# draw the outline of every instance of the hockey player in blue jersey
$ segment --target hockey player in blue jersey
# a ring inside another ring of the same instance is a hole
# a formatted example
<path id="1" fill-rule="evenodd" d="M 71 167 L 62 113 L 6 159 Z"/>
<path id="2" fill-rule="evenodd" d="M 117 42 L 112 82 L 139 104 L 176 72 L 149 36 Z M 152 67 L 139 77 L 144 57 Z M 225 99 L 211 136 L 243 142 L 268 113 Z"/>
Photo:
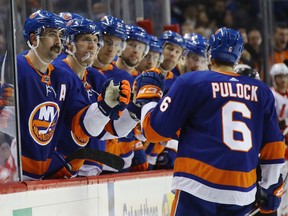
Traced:
<path id="1" fill-rule="evenodd" d="M 150 48 L 148 53 L 136 67 L 137 71 L 141 72 L 152 68 L 158 68 L 160 64 L 163 60 L 163 50 L 162 45 L 157 37 L 153 35 L 147 35 L 150 41 L 149 44 Z"/>
<path id="2" fill-rule="evenodd" d="M 186 72 L 198 70 L 207 70 L 206 58 L 205 56 L 206 50 L 208 43 L 207 39 L 203 36 L 199 34 L 186 34 L 185 33 L 184 38 L 186 41 L 186 48 L 184 52 L 184 56 L 185 56 L 183 64 L 183 66 L 180 70 L 180 74 L 182 74 Z"/>
<path id="3" fill-rule="evenodd" d="M 81 89 L 78 88 L 77 81 L 74 76 L 61 68 L 52 65 L 51 61 L 55 59 L 61 51 L 61 40 L 62 35 L 61 30 L 65 28 L 65 22 L 58 16 L 53 13 L 44 10 L 40 10 L 33 13 L 26 19 L 23 32 L 24 37 L 30 49 L 27 55 L 18 55 L 17 59 L 20 114 L 22 165 L 23 171 L 23 179 L 41 179 L 45 175 L 50 164 L 51 158 L 59 140 L 61 133 L 59 129 L 59 125 L 64 124 L 69 124 L 71 129 L 78 138 L 82 140 L 87 140 L 92 136 L 98 136 L 103 130 L 106 121 L 109 121 L 109 116 L 115 105 L 119 103 L 120 89 L 110 84 L 102 93 L 103 103 L 94 103 L 89 105 L 81 93 Z M 111 91 L 115 93 L 108 96 Z"/>
<path id="4" fill-rule="evenodd" d="M 185 41 L 183 37 L 177 33 L 168 30 L 163 32 L 159 37 L 159 40 L 162 45 L 163 51 L 163 60 L 157 69 L 151 69 L 155 71 L 160 71 L 163 76 L 165 80 L 164 90 L 163 93 L 166 94 L 171 86 L 175 81 L 177 77 L 172 71 L 176 66 L 179 62 L 185 50 Z M 174 144 L 177 141 L 173 140 L 168 141 L 170 142 L 164 142 L 150 143 L 148 140 L 145 145 L 145 151 L 147 155 L 147 158 L 149 162 L 149 169 L 152 169 L 157 163 L 157 168 L 162 169 L 169 169 L 173 168 L 174 162 L 176 157 L 176 153 L 177 149 Z"/>
<path id="5" fill-rule="evenodd" d="M 131 87 L 135 78 L 139 73 L 136 69 L 136 67 L 149 51 L 149 43 L 150 41 L 145 30 L 143 28 L 133 25 L 126 25 L 126 47 L 119 56 L 115 64 L 118 70 L 108 73 L 107 70 L 104 74 L 107 78 L 111 78 L 117 82 L 124 79 L 130 80 Z M 140 127 L 135 127 L 133 131 L 127 137 L 121 138 L 117 140 L 112 140 L 107 143 L 107 148 L 109 152 L 119 155 L 125 160 L 125 169 L 121 171 L 134 170 L 143 171 L 147 169 L 148 165 L 145 152 L 144 153 L 142 142 L 135 137 L 135 133 L 138 133 L 138 128 Z M 130 103 L 128 107 L 129 112 L 134 114 L 135 110 L 131 107 L 134 105 Z M 140 116 L 140 109 L 136 107 L 138 110 Z M 132 167 L 130 168 L 131 163 L 132 163 Z M 110 169 L 107 167 L 108 171 Z"/>
<path id="6" fill-rule="evenodd" d="M 210 36 L 207 54 L 209 62 L 209 70 L 183 74 L 178 78 L 165 96 L 157 103 L 161 96 L 160 92 L 163 87 L 163 78 L 155 72 L 147 72 L 140 75 L 135 79 L 137 95 L 136 102 L 142 104 L 141 123 L 145 137 L 152 142 L 157 142 L 170 139 L 181 127 L 177 157 L 175 163 L 172 190 L 175 194 L 171 215 L 191 215 L 195 216 L 228 215 L 244 215 L 250 212 L 256 195 L 256 168 L 260 157 L 261 179 L 259 183 L 259 196 L 261 212 L 271 212 L 276 211 L 280 204 L 283 191 L 283 181 L 280 171 L 284 163 L 284 157 L 285 145 L 283 141 L 283 136 L 278 125 L 276 111 L 274 105 L 275 101 L 272 93 L 268 86 L 261 81 L 234 73 L 233 67 L 238 61 L 243 49 L 243 40 L 241 34 L 237 31 L 223 27 Z M 149 91 L 146 89 L 149 84 Z"/>

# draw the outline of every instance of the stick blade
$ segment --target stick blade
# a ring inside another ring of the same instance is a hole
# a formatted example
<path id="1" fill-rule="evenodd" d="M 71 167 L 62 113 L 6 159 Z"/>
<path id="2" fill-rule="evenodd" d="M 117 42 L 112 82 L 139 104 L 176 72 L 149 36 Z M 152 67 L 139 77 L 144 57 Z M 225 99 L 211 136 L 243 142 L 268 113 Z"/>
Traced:
<path id="1" fill-rule="evenodd" d="M 79 149 L 70 154 L 66 159 L 67 162 L 69 163 L 71 160 L 76 159 L 88 159 L 90 160 L 99 162 L 111 167 L 117 170 L 119 170 L 123 169 L 125 163 L 123 159 L 122 158 L 118 156 L 107 152 L 89 148 L 82 148 L 80 149 Z"/>

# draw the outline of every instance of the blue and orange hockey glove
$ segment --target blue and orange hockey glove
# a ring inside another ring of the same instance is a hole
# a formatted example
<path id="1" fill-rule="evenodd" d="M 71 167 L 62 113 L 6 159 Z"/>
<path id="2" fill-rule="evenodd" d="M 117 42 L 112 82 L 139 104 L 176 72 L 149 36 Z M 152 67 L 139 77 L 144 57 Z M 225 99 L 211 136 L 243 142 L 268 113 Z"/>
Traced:
<path id="1" fill-rule="evenodd" d="M 260 204 L 260 213 L 265 214 L 269 214 L 276 211 L 280 205 L 281 201 L 281 196 L 283 195 L 284 185 L 284 184 L 282 176 L 281 174 L 278 181 L 276 184 L 272 185 L 267 189 L 266 189 L 259 187 L 258 199 Z"/>
<path id="2" fill-rule="evenodd" d="M 158 155 L 156 163 L 156 168 L 159 169 L 173 169 L 175 160 L 177 156 L 177 154 L 174 150 L 169 148 L 165 148 L 163 152 Z"/>
<path id="3" fill-rule="evenodd" d="M 138 75 L 135 79 L 133 89 L 136 95 L 135 102 L 135 104 L 139 104 L 143 105 L 149 102 L 154 101 L 158 102 L 162 97 L 163 95 L 164 85 L 164 81 L 165 81 L 164 77 L 159 69 L 150 69 L 152 70 L 142 72 L 142 73 Z"/>
<path id="4" fill-rule="evenodd" d="M 148 163 L 146 154 L 143 148 L 143 144 L 139 141 L 139 142 L 135 144 L 134 149 L 134 156 L 132 160 L 132 165 L 131 163 L 130 171 L 144 171 L 148 170 L 149 163 L 148 165 Z"/>
<path id="5" fill-rule="evenodd" d="M 51 162 L 47 171 L 44 178 L 47 179 L 53 179 L 70 178 L 76 175 L 83 164 L 85 160 L 81 159 L 76 159 L 69 161 L 69 164 L 66 160 L 63 155 L 56 151 L 55 150 L 51 158 Z"/>
<path id="6" fill-rule="evenodd" d="M 125 108 L 127 108 L 128 104 L 130 101 L 131 94 L 131 90 L 129 82 L 126 80 L 122 80 L 119 85 L 115 85 L 113 80 L 110 79 L 105 82 L 103 87 L 102 92 L 98 97 L 98 106 L 101 111 L 104 115 L 109 116 L 112 120 L 116 120 L 121 116 L 122 112 Z"/>

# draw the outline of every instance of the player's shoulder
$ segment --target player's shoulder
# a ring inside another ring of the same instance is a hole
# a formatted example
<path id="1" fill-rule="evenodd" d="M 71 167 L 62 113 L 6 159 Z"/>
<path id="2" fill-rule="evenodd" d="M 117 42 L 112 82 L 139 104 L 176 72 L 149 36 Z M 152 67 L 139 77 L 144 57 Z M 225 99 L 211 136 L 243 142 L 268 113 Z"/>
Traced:
<path id="1" fill-rule="evenodd" d="M 76 81 L 79 80 L 79 79 L 75 72 L 69 67 L 64 67 L 65 65 L 64 61 L 63 63 L 56 64 L 52 64 L 53 68 L 53 70 L 51 74 L 51 79 L 55 80 L 53 81 L 65 82 L 66 84 L 70 83 L 72 85 L 78 82 Z"/>

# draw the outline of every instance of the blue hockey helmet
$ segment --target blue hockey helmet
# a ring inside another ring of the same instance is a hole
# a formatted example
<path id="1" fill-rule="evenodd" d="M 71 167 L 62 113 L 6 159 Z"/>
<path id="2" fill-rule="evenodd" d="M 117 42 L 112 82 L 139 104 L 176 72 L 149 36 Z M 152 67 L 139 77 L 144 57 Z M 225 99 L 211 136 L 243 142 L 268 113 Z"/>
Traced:
<path id="1" fill-rule="evenodd" d="M 166 43 L 170 43 L 175 44 L 179 46 L 184 50 L 185 48 L 185 41 L 183 37 L 179 34 L 170 30 L 166 30 L 168 31 L 165 31 L 161 34 L 159 38 L 160 42 L 162 45 L 163 48 Z"/>
<path id="2" fill-rule="evenodd" d="M 126 29 L 125 24 L 123 20 L 117 18 L 110 15 L 105 15 L 107 16 L 102 17 L 100 22 L 103 33 L 104 34 L 106 34 L 114 36 L 120 38 L 124 41 L 126 40 Z"/>
<path id="3" fill-rule="evenodd" d="M 126 31 L 127 39 L 130 39 L 139 41 L 143 43 L 144 43 L 149 46 L 149 43 L 150 41 L 147 35 L 148 35 L 146 31 L 141 27 L 135 25 L 129 24 L 127 24 L 126 27 Z"/>
<path id="4" fill-rule="evenodd" d="M 64 12 L 60 12 L 59 14 L 59 18 L 60 17 L 65 21 L 67 22 L 73 19 L 83 19 L 85 18 L 80 15 L 76 13 Z"/>
<path id="5" fill-rule="evenodd" d="M 150 51 L 153 51 L 159 53 L 163 54 L 162 53 L 163 49 L 161 44 L 160 43 L 160 42 L 156 36 L 152 35 L 148 35 L 148 36 L 150 40 L 149 44 L 150 48 Z"/>
<path id="6" fill-rule="evenodd" d="M 74 19 L 67 22 L 66 29 L 67 27 L 66 33 L 67 38 L 69 41 L 70 42 L 75 42 L 76 36 L 79 34 L 88 34 L 97 35 L 99 42 L 102 41 L 101 32 L 99 27 L 96 23 L 89 19 Z"/>
<path id="7" fill-rule="evenodd" d="M 129 24 L 126 25 L 126 30 L 127 40 L 129 39 L 138 41 L 144 43 L 146 46 L 144 53 L 144 57 L 148 53 L 150 48 L 149 44 L 150 42 L 149 37 L 146 31 L 141 27 L 135 25 Z"/>
<path id="8" fill-rule="evenodd" d="M 194 53 L 200 56 L 205 57 L 207 47 L 208 43 L 208 40 L 203 36 L 199 34 L 192 33 L 190 34 L 186 34 L 185 33 L 184 38 L 186 41 L 186 46 L 185 55 L 186 55 L 190 52 Z"/>
<path id="9" fill-rule="evenodd" d="M 38 10 L 30 15 L 26 20 L 24 24 L 24 26 L 23 35 L 26 42 L 30 41 L 29 40 L 30 33 L 35 33 L 39 37 L 41 33 L 44 28 L 46 28 L 65 29 L 65 24 L 64 20 L 55 14 L 51 12 L 44 10 Z"/>
<path id="10" fill-rule="evenodd" d="M 241 55 L 244 47 L 243 44 L 243 39 L 240 32 L 237 31 L 229 28 L 224 27 L 219 29 L 218 29 L 215 33 L 211 35 L 209 41 L 208 52 L 212 58 L 213 58 L 220 61 L 229 63 L 234 64 L 237 62 Z"/>

